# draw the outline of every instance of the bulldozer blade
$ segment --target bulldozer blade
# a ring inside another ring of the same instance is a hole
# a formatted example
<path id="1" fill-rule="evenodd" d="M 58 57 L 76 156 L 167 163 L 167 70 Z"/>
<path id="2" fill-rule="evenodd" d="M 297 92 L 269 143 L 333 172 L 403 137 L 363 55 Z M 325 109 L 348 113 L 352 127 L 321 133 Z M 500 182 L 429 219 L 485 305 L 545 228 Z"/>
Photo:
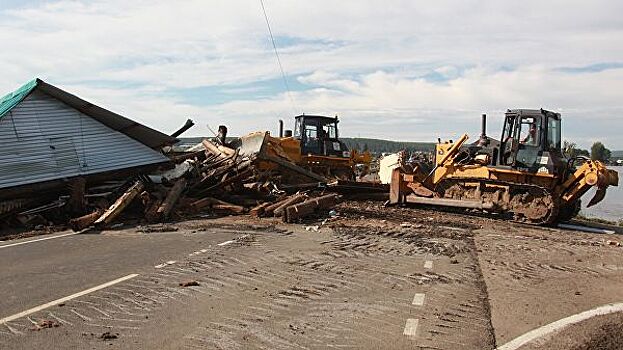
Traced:
<path id="1" fill-rule="evenodd" d="M 618 186 L 619 180 L 618 176 L 618 172 L 614 170 L 610 169 L 608 169 L 608 174 L 607 172 L 608 179 L 608 183 L 606 183 L 610 186 Z"/>
<path id="2" fill-rule="evenodd" d="M 597 204 L 603 200 L 605 196 L 607 187 L 600 187 L 602 188 L 598 188 L 595 194 L 588 204 L 587 207 L 590 207 Z"/>
<path id="3" fill-rule="evenodd" d="M 264 150 L 264 146 L 267 132 L 255 132 L 241 137 L 237 140 L 233 142 L 231 146 L 236 149 L 237 149 L 240 156 L 260 156 Z"/>

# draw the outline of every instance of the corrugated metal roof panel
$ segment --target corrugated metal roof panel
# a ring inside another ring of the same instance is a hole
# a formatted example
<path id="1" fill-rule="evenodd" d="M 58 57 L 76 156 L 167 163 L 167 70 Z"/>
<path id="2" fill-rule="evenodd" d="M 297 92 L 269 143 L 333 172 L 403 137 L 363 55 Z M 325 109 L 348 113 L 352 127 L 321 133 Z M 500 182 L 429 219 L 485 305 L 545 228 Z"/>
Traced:
<path id="1" fill-rule="evenodd" d="M 105 172 L 167 162 L 168 158 L 143 144 L 121 133 L 110 128 L 91 117 L 40 91 L 34 90 L 0 120 L 0 145 L 0 188 L 5 188 L 46 181 Z"/>
<path id="2" fill-rule="evenodd" d="M 1 98 L 0 99 L 0 121 L 16 106 L 34 90 L 43 92 L 59 100 L 85 114 L 97 120 L 112 129 L 120 132 L 152 148 L 158 148 L 167 145 L 171 145 L 179 141 L 177 139 L 124 117 L 115 113 L 95 105 L 78 97 L 47 83 L 40 79 L 34 79 L 13 92 Z"/>

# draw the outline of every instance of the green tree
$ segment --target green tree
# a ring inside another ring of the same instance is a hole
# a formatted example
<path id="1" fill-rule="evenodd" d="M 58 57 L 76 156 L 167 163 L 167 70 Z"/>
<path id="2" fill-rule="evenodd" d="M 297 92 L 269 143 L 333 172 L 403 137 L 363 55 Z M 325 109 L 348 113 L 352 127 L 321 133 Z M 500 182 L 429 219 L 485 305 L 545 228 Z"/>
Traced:
<path id="1" fill-rule="evenodd" d="M 574 158 L 578 156 L 583 156 L 590 157 L 590 155 L 589 151 L 584 149 L 578 148 L 576 143 L 566 140 L 563 143 L 563 154 L 568 158 Z"/>
<path id="2" fill-rule="evenodd" d="M 590 152 L 592 161 L 593 160 L 606 161 L 611 157 L 611 151 L 605 147 L 602 143 L 598 141 L 593 144 L 591 148 L 591 152 Z"/>

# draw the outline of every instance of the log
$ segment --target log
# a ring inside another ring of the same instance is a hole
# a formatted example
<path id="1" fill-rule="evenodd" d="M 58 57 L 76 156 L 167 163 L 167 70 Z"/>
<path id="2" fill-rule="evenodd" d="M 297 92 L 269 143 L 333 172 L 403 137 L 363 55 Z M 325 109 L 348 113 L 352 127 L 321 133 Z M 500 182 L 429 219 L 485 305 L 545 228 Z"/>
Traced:
<path id="1" fill-rule="evenodd" d="M 301 203 L 297 204 L 287 207 L 284 213 L 283 217 L 283 221 L 290 223 L 294 222 L 299 219 L 303 218 L 312 214 L 316 212 L 321 209 L 327 209 L 335 205 L 339 201 L 339 196 L 335 194 L 330 194 L 316 198 L 309 199 Z"/>
<path id="2" fill-rule="evenodd" d="M 206 150 L 212 154 L 219 156 L 227 157 L 227 155 L 222 152 L 218 147 L 211 142 L 207 140 L 203 140 L 202 143 Z"/>
<path id="3" fill-rule="evenodd" d="M 103 210 L 99 209 L 86 215 L 69 220 L 69 225 L 73 231 L 80 231 L 94 224 L 97 219 L 103 214 Z"/>
<path id="4" fill-rule="evenodd" d="M 206 197 L 194 202 L 190 205 L 196 212 L 204 208 L 209 207 L 213 209 L 227 211 L 232 212 L 238 214 L 243 213 L 245 209 L 244 207 L 233 204 L 211 197 Z"/>
<path id="5" fill-rule="evenodd" d="M 274 211 L 285 203 L 292 200 L 296 197 L 300 197 L 305 198 L 305 196 L 306 195 L 297 193 L 279 201 L 265 208 L 265 216 L 269 216 L 273 215 Z"/>
<path id="6" fill-rule="evenodd" d="M 186 187 L 187 180 L 183 178 L 176 182 L 168 193 L 165 199 L 157 210 L 157 214 L 163 218 L 167 219 L 169 215 Z"/>
<path id="7" fill-rule="evenodd" d="M 218 146 L 211 142 L 207 140 L 203 140 L 202 143 L 205 148 L 211 153 L 216 155 L 220 155 L 224 157 L 229 157 L 233 156 L 236 152 L 236 151 L 232 149 L 225 146 Z"/>
<path id="8" fill-rule="evenodd" d="M 281 205 L 274 209 L 273 215 L 276 217 L 280 217 L 283 216 L 285 209 L 290 206 L 303 202 L 309 197 L 303 194 L 299 196 L 295 196 L 290 200 L 286 201 Z"/>
<path id="9" fill-rule="evenodd" d="M 262 217 L 266 208 L 272 204 L 270 202 L 266 202 L 257 206 L 250 210 L 249 215 L 253 217 Z"/>
<path id="10" fill-rule="evenodd" d="M 137 180 L 134 184 L 111 205 L 94 223 L 95 226 L 105 226 L 111 222 L 132 202 L 134 198 L 142 192 L 144 188 L 144 184 L 141 180 Z"/>

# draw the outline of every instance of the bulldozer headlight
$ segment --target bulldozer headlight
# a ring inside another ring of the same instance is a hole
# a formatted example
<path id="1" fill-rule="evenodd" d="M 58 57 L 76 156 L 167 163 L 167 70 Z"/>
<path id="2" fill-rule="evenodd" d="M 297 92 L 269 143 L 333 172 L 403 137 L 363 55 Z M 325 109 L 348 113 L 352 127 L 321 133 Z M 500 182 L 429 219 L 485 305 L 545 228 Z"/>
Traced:
<path id="1" fill-rule="evenodd" d="M 352 155 L 351 154 L 350 151 L 343 151 L 342 153 L 343 157 L 348 158 Z"/>

